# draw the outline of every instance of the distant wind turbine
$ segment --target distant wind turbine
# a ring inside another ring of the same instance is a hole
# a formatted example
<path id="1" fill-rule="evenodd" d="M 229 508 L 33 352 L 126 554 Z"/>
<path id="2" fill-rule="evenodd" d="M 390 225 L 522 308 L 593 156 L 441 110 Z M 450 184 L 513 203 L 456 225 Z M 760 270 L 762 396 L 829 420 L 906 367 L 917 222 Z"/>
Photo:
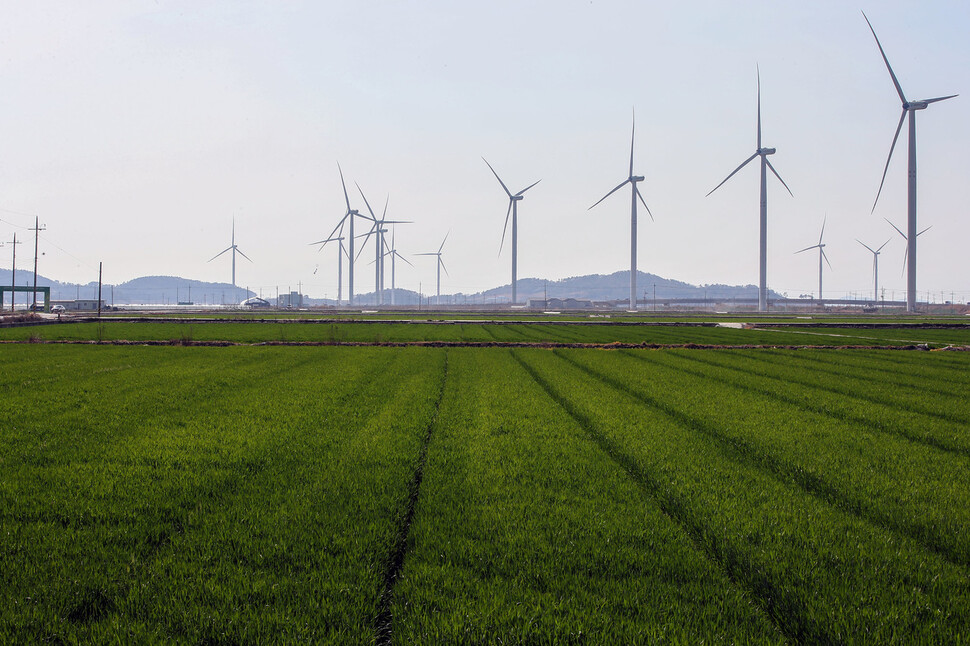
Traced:
<path id="1" fill-rule="evenodd" d="M 338 230 L 342 232 L 342 227 L 349 222 L 348 253 L 348 304 L 352 306 L 354 301 L 354 262 L 355 258 L 354 253 L 354 225 L 355 217 L 368 218 L 355 209 L 352 209 L 350 203 L 342 170 L 337 162 L 347 210 L 343 216 L 330 234 L 324 239 L 310 244 L 324 244 L 329 240 L 333 239 Z"/>
<path id="2" fill-rule="evenodd" d="M 588 209 L 589 211 L 628 183 L 631 185 L 631 259 L 630 282 L 630 296 L 629 307 L 632 311 L 637 309 L 636 277 L 637 273 L 637 198 L 641 201 L 653 221 L 652 214 L 637 186 L 638 182 L 644 181 L 645 176 L 634 176 L 634 169 L 635 114 L 634 113 L 631 135 L 631 150 L 629 170 L 629 177 L 613 189 Z"/>
<path id="3" fill-rule="evenodd" d="M 375 301 L 378 306 L 383 304 L 384 271 L 385 241 L 384 234 L 388 231 L 383 226 L 389 224 L 398 224 L 411 223 L 408 221 L 386 220 L 389 198 L 386 200 L 384 210 L 380 219 L 377 218 L 358 184 L 357 186 L 373 221 L 371 228 L 364 237 L 365 239 L 361 246 L 361 253 L 366 242 L 373 234 L 375 238 Z"/>
<path id="4" fill-rule="evenodd" d="M 236 286 L 236 254 L 238 253 L 251 262 L 253 261 L 241 251 L 236 244 L 234 238 L 234 219 L 233 217 L 232 226 L 232 230 L 231 245 L 211 258 L 208 262 L 214 260 L 226 252 L 232 252 L 232 284 L 235 289 Z"/>
<path id="5" fill-rule="evenodd" d="M 904 253 L 903 266 L 903 273 L 906 273 L 907 268 L 911 265 L 908 264 L 908 255 L 910 252 L 911 245 L 908 244 L 909 242 L 908 236 L 901 231 L 897 226 L 887 219 L 884 218 L 892 227 L 907 243 L 906 249 Z M 917 237 L 933 227 L 931 225 L 918 232 Z M 909 309 L 907 304 L 908 311 L 912 311 Z M 914 310 L 915 308 L 915 302 L 914 304 Z"/>
<path id="6" fill-rule="evenodd" d="M 916 112 L 927 108 L 930 104 L 952 98 L 959 95 L 949 95 L 928 99 L 911 101 L 907 100 L 877 36 L 870 22 L 863 12 L 864 17 L 875 39 L 880 52 L 888 70 L 902 105 L 902 113 L 895 132 L 878 192 L 872 208 L 873 213 L 881 192 L 896 143 L 905 119 L 909 114 L 908 161 L 908 199 L 907 240 L 907 311 L 913 312 L 916 308 L 916 300 L 917 232 L 917 169 L 916 146 Z"/>
<path id="7" fill-rule="evenodd" d="M 770 169 L 792 196 L 792 192 L 770 162 L 767 157 L 776 153 L 776 148 L 762 147 L 761 99 L 760 82 L 760 67 L 758 73 L 757 141 L 756 151 L 730 174 L 719 184 L 707 194 L 709 196 L 756 157 L 761 157 L 760 211 L 760 238 L 759 311 L 767 311 L 767 169 Z"/>
<path id="8" fill-rule="evenodd" d="M 346 239 L 343 236 L 343 224 L 341 226 L 337 237 L 333 237 L 326 240 L 320 241 L 313 244 L 320 244 L 318 252 L 322 250 L 325 245 L 330 242 L 338 242 L 338 280 L 337 303 L 338 308 L 342 303 L 342 261 L 344 256 L 348 254 L 343 241 Z"/>
<path id="9" fill-rule="evenodd" d="M 396 250 L 395 239 L 395 233 L 392 226 L 392 237 L 390 249 L 385 254 L 390 256 L 391 260 L 391 306 L 395 305 L 395 294 L 396 290 L 395 277 L 395 262 L 398 257 L 413 268 L 413 264 Z"/>
<path id="10" fill-rule="evenodd" d="M 818 243 L 795 252 L 796 254 L 817 248 L 819 251 L 819 283 L 818 300 L 821 301 L 823 297 L 822 294 L 823 261 L 831 268 L 831 265 L 824 251 L 825 244 L 822 242 L 824 233 L 825 223 L 825 219 L 823 219 L 823 224 L 821 229 Z"/>
<path id="11" fill-rule="evenodd" d="M 443 240 L 437 252 L 433 252 L 419 253 L 414 255 L 437 256 L 437 271 L 436 294 L 436 304 L 440 304 L 440 273 L 443 268 L 445 271 L 446 275 L 448 275 L 447 269 L 445 267 L 442 258 L 441 259 L 442 252 L 445 242 L 450 234 L 450 230 Z"/>
<path id="12" fill-rule="evenodd" d="M 509 207 L 507 213 L 500 246 L 499 255 L 504 245 L 504 240 L 509 220 L 511 214 L 512 222 L 511 242 L 512 250 L 512 276 L 511 280 L 512 300 L 513 304 L 517 303 L 517 203 L 523 199 L 523 194 L 528 190 L 538 184 L 540 180 L 537 181 L 513 195 L 487 160 L 483 156 L 483 159 L 495 176 L 498 181 L 509 197 Z"/>
<path id="13" fill-rule="evenodd" d="M 876 249 L 873 249 L 858 239 L 856 239 L 858 242 L 873 254 L 873 264 L 874 286 L 874 303 L 878 302 L 878 257 L 882 249 L 891 241 L 889 239 Z"/>

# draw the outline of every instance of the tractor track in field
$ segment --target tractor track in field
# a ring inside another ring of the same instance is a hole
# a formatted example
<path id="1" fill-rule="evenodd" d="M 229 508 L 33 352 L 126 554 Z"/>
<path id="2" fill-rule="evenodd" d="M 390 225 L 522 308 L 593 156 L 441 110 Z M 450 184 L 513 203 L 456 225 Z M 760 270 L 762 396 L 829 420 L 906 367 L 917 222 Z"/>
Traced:
<path id="1" fill-rule="evenodd" d="M 687 343 L 636 343 L 620 342 L 598 343 L 540 341 L 314 341 L 278 341 L 240 342 L 221 340 L 210 340 L 200 341 L 180 339 L 137 340 L 29 339 L 16 340 L 0 340 L 0 344 L 49 345 L 163 346 L 206 347 L 379 347 L 478 348 L 512 348 L 629 350 L 635 349 L 760 350 L 862 350 L 934 351 L 970 351 L 970 345 L 931 348 L 924 344 L 894 345 L 802 345 L 780 344 L 709 344 Z"/>
<path id="2" fill-rule="evenodd" d="M 448 375 L 448 356 L 446 352 L 444 357 L 440 388 L 435 402 L 433 415 L 426 429 L 416 467 L 411 480 L 408 484 L 408 499 L 405 512 L 401 519 L 390 555 L 384 573 L 383 586 L 378 605 L 378 610 L 375 620 L 375 643 L 381 645 L 392 644 L 393 617 L 392 608 L 395 587 L 403 567 L 407 555 L 410 530 L 419 496 L 430 443 L 437 424 Z"/>

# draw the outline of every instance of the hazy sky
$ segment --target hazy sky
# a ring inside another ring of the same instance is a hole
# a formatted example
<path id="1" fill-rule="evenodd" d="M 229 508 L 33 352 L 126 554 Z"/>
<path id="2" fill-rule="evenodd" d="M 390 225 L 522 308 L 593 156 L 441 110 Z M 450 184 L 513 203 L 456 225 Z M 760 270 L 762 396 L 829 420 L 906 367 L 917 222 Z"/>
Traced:
<path id="1" fill-rule="evenodd" d="M 758 169 L 754 162 L 709 198 L 704 196 L 755 149 L 756 65 L 761 64 L 764 145 L 778 147 L 772 161 L 795 195 L 769 179 L 768 286 L 792 296 L 817 291 L 817 254 L 792 252 L 815 243 L 826 214 L 826 296 L 872 290 L 871 255 L 854 240 L 876 246 L 891 238 L 880 259 L 880 283 L 901 298 L 904 243 L 882 218 L 906 228 L 906 144 L 903 131 L 875 215 L 870 213 L 901 106 L 859 8 L 840 1 L 518 2 L 20 2 L 0 3 L 0 236 L 25 238 L 36 214 L 48 228 L 42 235 L 40 273 L 64 281 L 95 281 L 102 260 L 107 284 L 156 273 L 228 282 L 229 257 L 206 261 L 229 245 L 233 216 L 238 246 L 255 262 L 239 262 L 237 282 L 252 289 L 303 286 L 314 298 L 336 295 L 336 247 L 318 252 L 306 243 L 325 237 L 345 211 L 336 162 L 343 166 L 353 205 L 363 207 L 352 182 L 359 182 L 375 210 L 389 196 L 388 217 L 415 221 L 397 228 L 397 248 L 405 254 L 436 250 L 448 230 L 442 292 L 472 292 L 509 282 L 509 246 L 498 256 L 507 199 L 481 158 L 484 154 L 514 192 L 541 178 L 519 206 L 519 277 L 560 278 L 629 268 L 629 192 L 620 191 L 590 212 L 586 209 L 627 176 L 632 108 L 637 109 L 636 170 L 655 222 L 642 213 L 639 229 L 639 269 L 691 283 L 756 284 L 758 277 Z M 970 181 L 970 3 L 889 1 L 863 5 L 908 96 L 922 98 L 964 93 L 918 114 L 920 227 L 933 226 L 919 241 L 919 288 L 969 301 Z M 417 256 L 398 268 L 398 287 L 434 291 L 434 258 Z M 373 267 L 359 265 L 357 291 L 373 290 Z M 27 267 L 33 249 L 18 247 L 18 265 Z M 0 266 L 10 267 L 10 244 L 0 249 Z"/>

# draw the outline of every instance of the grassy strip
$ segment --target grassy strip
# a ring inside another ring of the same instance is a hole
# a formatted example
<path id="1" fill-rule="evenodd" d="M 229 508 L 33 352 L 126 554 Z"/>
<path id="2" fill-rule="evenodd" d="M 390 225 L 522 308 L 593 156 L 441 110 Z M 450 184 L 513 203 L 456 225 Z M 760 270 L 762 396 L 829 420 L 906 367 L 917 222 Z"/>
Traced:
<path id="1" fill-rule="evenodd" d="M 449 376 L 411 531 L 411 547 L 394 595 L 394 642 L 399 643 L 586 643 L 702 642 L 777 643 L 782 639 L 766 617 L 654 502 L 652 498 L 592 442 L 585 430 L 560 409 L 506 350 L 451 350 Z"/>
<path id="2" fill-rule="evenodd" d="M 964 568 L 952 565 L 915 542 L 879 528 L 842 511 L 738 458 L 738 451 L 712 439 L 689 424 L 689 411 L 676 400 L 663 404 L 672 410 L 650 405 L 586 374 L 583 370 L 547 352 L 523 351 L 519 353 L 551 391 L 607 441 L 615 458 L 652 490 L 670 515 L 676 518 L 734 578 L 754 593 L 791 640 L 815 643 L 946 643 L 970 630 L 970 586 Z"/>

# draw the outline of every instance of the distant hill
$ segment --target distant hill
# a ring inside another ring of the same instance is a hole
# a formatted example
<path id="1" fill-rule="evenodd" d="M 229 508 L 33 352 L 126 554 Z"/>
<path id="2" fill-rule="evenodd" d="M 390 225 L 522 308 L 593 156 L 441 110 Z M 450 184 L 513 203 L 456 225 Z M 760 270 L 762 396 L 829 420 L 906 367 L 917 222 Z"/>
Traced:
<path id="1" fill-rule="evenodd" d="M 227 283 L 213 283 L 172 276 L 145 276 L 112 286 L 102 286 L 102 298 L 109 304 L 174 304 L 191 301 L 197 304 L 233 304 L 259 294 L 243 287 L 234 287 Z M 571 298 L 598 301 L 625 301 L 629 296 L 629 271 L 619 271 L 608 275 L 596 274 L 553 280 L 523 278 L 518 281 L 517 300 L 524 305 L 530 299 L 555 298 Z M 640 299 L 652 300 L 655 288 L 657 300 L 687 298 L 706 298 L 725 302 L 735 298 L 757 299 L 758 289 L 756 285 L 733 286 L 718 284 L 699 286 L 638 271 L 637 285 Z M 442 303 L 467 304 L 507 304 L 511 302 L 511 284 L 471 294 L 442 294 Z M 60 282 L 38 275 L 38 285 L 51 286 L 52 299 L 97 298 L 97 282 L 80 285 Z M 396 305 L 412 306 L 419 304 L 419 295 L 414 291 L 398 288 L 393 296 Z M 365 306 L 377 303 L 373 291 L 355 295 L 355 304 Z M 17 270 L 17 285 L 32 285 L 33 273 L 28 270 Z M 304 298 L 305 306 L 335 305 L 335 299 Z M 0 269 L 0 284 L 10 285 L 10 269 Z M 391 303 L 390 288 L 385 293 L 385 305 Z M 276 297 L 275 293 L 262 296 L 272 303 Z M 423 302 L 427 302 L 434 294 L 424 293 Z M 770 291 L 769 298 L 781 298 L 780 294 Z"/>

